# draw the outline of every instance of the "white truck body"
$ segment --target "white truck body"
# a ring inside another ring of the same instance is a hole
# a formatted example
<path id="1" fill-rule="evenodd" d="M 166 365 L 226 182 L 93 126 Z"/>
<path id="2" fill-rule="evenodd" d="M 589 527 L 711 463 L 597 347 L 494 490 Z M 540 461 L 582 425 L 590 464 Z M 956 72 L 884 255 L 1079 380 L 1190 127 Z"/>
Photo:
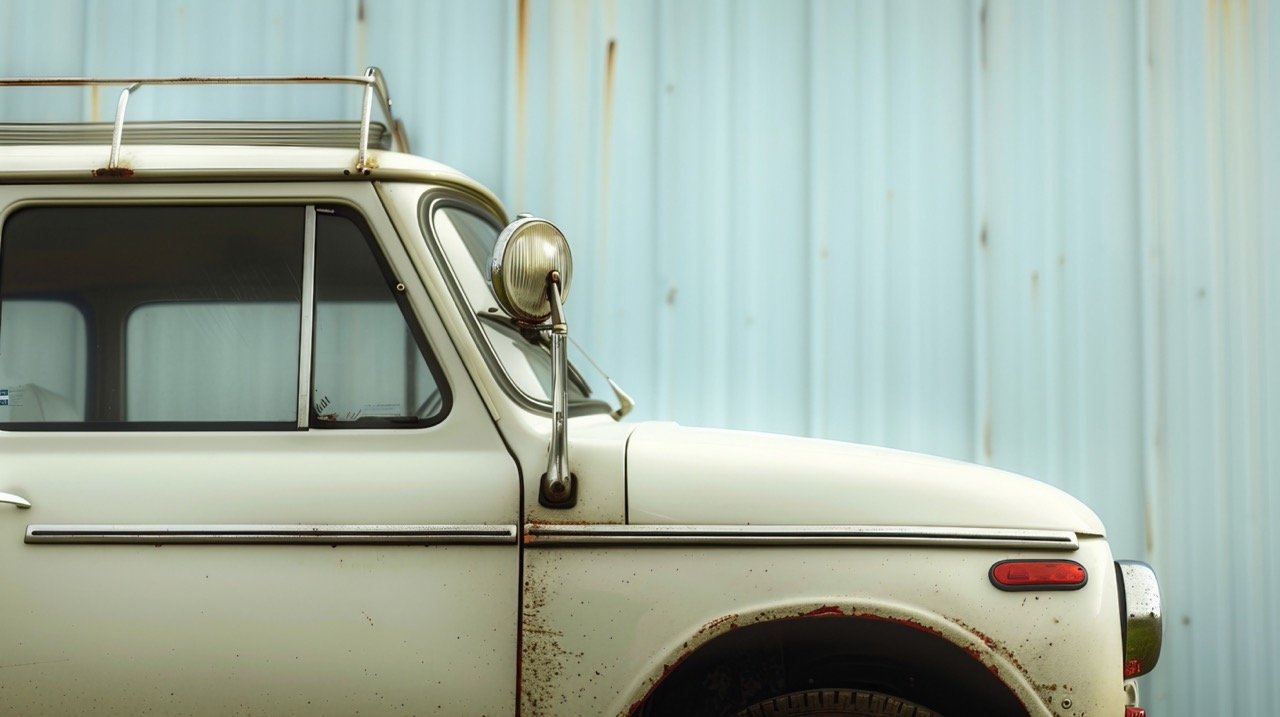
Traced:
<path id="1" fill-rule="evenodd" d="M 16 402 L 0 429 L 0 493 L 31 504 L 0 504 L 0 712 L 11 714 L 674 714 L 698 712 L 686 682 L 729 713 L 775 695 L 765 687 L 743 688 L 748 661 L 756 682 L 794 689 L 778 655 L 809 654 L 824 665 L 870 660 L 872 645 L 901 644 L 878 680 L 860 681 L 856 669 L 813 671 L 855 689 L 886 689 L 902 680 L 910 649 L 954 648 L 930 674 L 970 670 L 1022 712 L 958 697 L 933 708 L 938 714 L 1121 715 L 1134 704 L 1126 684 L 1121 585 L 1102 525 L 1091 510 L 1056 488 L 990 468 L 869 446 L 652 423 L 628 424 L 595 409 L 570 417 L 568 463 L 580 493 L 571 508 L 540 505 L 538 476 L 546 469 L 552 428 L 545 399 L 520 389 L 537 381 L 518 353 L 489 339 L 477 314 L 500 312 L 457 233 L 437 227 L 432 214 L 439 201 L 500 228 L 510 220 L 493 193 L 453 169 L 402 153 L 370 149 L 360 172 L 349 148 L 124 144 L 113 174 L 103 175 L 104 147 L 92 144 L 0 146 L 0 263 L 22 212 L 78 207 L 290 207 L 306 213 L 309 233 L 320 214 L 345 211 L 360 219 L 448 389 L 440 420 L 427 426 L 319 428 L 320 408 L 308 407 L 305 360 L 296 430 L 227 429 L 111 425 L 85 430 L 51 417 L 59 408 L 27 376 L 0 375 L 7 396 L 40 397 L 46 429 L 20 425 Z M 1088 581 L 1074 590 L 999 590 L 989 575 L 994 564 L 1011 560 L 1068 560 L 1084 568 Z M 705 667 L 717 650 L 738 655 L 721 669 Z M 0 303 L 31 300 L 0 293 Z"/>

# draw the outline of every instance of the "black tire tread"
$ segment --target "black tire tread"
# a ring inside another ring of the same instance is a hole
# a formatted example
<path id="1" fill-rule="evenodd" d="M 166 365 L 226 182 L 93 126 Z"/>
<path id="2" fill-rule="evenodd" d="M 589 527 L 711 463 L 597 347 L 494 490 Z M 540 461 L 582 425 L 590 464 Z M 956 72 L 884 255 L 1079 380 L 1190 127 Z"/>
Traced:
<path id="1" fill-rule="evenodd" d="M 838 688 L 794 692 L 769 699 L 748 707 L 737 713 L 736 717 L 820 717 L 824 715 L 838 715 L 856 717 L 941 717 L 937 713 L 915 704 L 890 695 L 863 690 Z"/>

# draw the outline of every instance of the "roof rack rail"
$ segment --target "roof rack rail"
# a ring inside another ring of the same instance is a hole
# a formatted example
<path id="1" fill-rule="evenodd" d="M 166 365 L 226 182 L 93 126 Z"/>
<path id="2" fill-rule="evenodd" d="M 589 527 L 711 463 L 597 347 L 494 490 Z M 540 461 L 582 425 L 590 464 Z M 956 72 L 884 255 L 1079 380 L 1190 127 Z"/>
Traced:
<path id="1" fill-rule="evenodd" d="M 117 105 L 111 140 L 110 154 L 105 168 L 97 170 L 97 174 L 105 176 L 125 174 L 119 163 L 127 104 L 131 95 L 145 85 L 348 85 L 363 86 L 356 172 L 366 174 L 370 172 L 368 160 L 371 117 L 374 95 L 378 98 L 381 110 L 389 125 L 395 148 L 403 152 L 410 151 L 403 125 L 392 113 L 392 103 L 383 74 L 377 67 L 368 67 L 363 75 L 236 76 L 129 78 L 92 78 L 88 77 L 36 78 L 0 78 L 0 87 L 119 86 L 123 86 Z"/>

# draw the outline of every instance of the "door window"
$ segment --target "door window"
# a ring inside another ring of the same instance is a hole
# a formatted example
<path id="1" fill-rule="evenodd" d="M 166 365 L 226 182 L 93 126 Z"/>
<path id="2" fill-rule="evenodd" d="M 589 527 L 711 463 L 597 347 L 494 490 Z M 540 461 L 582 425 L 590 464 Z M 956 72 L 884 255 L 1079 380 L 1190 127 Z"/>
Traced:
<path id="1" fill-rule="evenodd" d="M 311 426 L 319 428 L 388 425 L 413 425 L 431 422 L 445 411 L 448 397 L 437 369 L 424 350 L 425 342 L 414 322 L 406 322 L 405 289 L 371 250 L 370 240 L 354 217 L 335 211 L 320 210 L 316 218 L 315 279 L 315 350 Z"/>

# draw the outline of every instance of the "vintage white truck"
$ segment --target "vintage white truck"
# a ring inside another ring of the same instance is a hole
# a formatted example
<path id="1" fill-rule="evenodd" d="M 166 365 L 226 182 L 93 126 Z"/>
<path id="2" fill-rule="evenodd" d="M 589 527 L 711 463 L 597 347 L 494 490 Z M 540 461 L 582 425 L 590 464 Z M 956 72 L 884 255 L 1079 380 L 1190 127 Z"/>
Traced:
<path id="1" fill-rule="evenodd" d="M 620 390 L 608 403 L 564 354 L 573 264 L 565 238 L 546 220 L 510 216 L 492 192 L 455 170 L 409 154 L 380 72 L 352 76 L 0 80 L 0 89 L 69 86 L 120 89 L 114 123 L 0 125 L 0 702 L 0 714 L 881 715 L 1142 716 L 1132 679 L 1151 670 L 1160 654 L 1161 605 L 1154 573 L 1142 562 L 1115 562 L 1096 514 L 1058 489 L 995 469 L 898 451 L 843 443 L 618 420 L 631 403 Z M 357 88 L 359 122 L 125 122 L 130 95 L 174 85 L 323 83 Z"/>

